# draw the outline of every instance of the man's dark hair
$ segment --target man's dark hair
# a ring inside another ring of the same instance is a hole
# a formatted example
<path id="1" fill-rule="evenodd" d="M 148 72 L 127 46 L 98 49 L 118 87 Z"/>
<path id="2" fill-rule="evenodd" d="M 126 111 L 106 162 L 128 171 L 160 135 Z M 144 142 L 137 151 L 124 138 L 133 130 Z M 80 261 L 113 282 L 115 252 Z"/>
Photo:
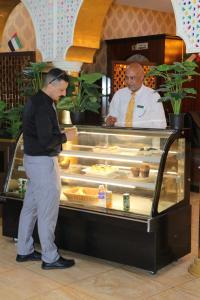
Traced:
<path id="1" fill-rule="evenodd" d="M 69 77 L 65 71 L 58 68 L 54 68 L 50 70 L 46 75 L 44 81 L 44 86 L 48 86 L 47 85 L 55 82 L 58 81 L 64 80 L 65 82 L 69 82 Z"/>

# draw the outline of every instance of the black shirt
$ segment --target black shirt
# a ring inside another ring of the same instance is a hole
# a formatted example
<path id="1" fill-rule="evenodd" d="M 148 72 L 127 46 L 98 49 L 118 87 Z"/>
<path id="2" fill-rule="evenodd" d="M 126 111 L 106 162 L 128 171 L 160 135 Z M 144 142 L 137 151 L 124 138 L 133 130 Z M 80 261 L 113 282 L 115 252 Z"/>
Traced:
<path id="1" fill-rule="evenodd" d="M 30 98 L 25 105 L 23 116 L 23 127 L 24 149 L 24 153 L 28 155 L 35 156 L 54 156 L 58 155 L 61 150 L 61 144 L 66 142 L 66 138 L 65 134 L 61 133 L 58 122 L 56 112 L 53 106 L 53 100 L 46 94 L 40 90 L 38 93 Z"/>

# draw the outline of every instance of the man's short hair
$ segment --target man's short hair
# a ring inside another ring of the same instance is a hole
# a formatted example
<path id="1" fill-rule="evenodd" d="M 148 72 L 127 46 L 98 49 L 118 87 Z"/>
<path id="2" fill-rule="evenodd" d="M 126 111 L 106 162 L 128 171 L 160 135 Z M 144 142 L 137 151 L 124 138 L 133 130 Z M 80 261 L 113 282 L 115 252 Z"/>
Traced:
<path id="1" fill-rule="evenodd" d="M 46 75 L 44 81 L 44 86 L 48 86 L 47 85 L 55 82 L 58 81 L 64 80 L 65 82 L 69 82 L 69 77 L 65 71 L 58 68 L 52 68 Z"/>

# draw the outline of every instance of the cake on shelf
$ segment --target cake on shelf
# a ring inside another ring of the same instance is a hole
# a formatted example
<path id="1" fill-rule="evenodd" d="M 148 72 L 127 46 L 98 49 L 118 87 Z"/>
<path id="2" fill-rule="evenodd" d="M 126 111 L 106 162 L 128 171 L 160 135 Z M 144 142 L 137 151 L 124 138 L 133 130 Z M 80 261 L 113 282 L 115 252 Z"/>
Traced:
<path id="1" fill-rule="evenodd" d="M 135 167 L 135 166 L 131 168 L 131 170 L 133 177 L 139 177 L 140 172 L 140 168 L 139 167 Z"/>
<path id="2" fill-rule="evenodd" d="M 149 165 L 145 165 L 147 164 L 143 165 L 140 167 L 140 171 L 141 177 L 145 178 L 148 177 L 149 177 L 150 168 Z"/>

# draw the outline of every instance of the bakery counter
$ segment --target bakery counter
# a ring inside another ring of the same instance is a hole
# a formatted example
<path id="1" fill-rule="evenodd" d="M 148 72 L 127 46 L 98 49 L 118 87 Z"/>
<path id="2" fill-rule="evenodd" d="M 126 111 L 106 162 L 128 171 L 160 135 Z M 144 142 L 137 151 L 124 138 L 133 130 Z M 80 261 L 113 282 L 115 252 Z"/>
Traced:
<path id="1" fill-rule="evenodd" d="M 189 201 L 189 152 L 190 146 L 187 137 L 187 131 L 160 130 L 142 129 L 108 128 L 88 126 L 77 126 L 72 128 L 75 133 L 74 138 L 63 145 L 63 149 L 58 158 L 61 171 L 61 182 L 62 188 L 58 223 L 56 233 L 56 241 L 59 246 L 66 249 L 143 268 L 154 273 L 160 268 L 190 252 L 190 241 L 191 211 Z M 27 180 L 23 165 L 23 140 L 21 135 L 17 143 L 13 160 L 7 175 L 7 179 L 2 197 L 4 201 L 3 220 L 3 234 L 7 236 L 16 237 L 19 215 L 25 193 Z M 66 126 L 64 131 L 72 130 L 71 126 Z"/>

